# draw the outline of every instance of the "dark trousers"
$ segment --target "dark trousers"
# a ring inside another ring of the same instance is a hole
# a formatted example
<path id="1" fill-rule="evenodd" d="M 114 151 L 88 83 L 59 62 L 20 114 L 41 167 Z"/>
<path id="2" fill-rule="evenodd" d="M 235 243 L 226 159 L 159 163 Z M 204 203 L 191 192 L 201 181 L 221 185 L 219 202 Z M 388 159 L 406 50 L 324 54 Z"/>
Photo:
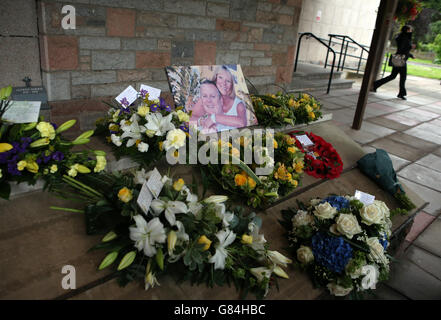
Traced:
<path id="1" fill-rule="evenodd" d="M 400 79 L 399 88 L 400 86 L 399 95 L 402 96 L 406 96 L 407 94 L 405 87 L 405 83 L 407 74 L 407 64 L 402 67 L 393 67 L 390 75 L 382 79 L 378 80 L 374 82 L 374 88 L 376 89 L 383 85 L 384 84 L 396 78 L 399 73 L 400 75 Z"/>

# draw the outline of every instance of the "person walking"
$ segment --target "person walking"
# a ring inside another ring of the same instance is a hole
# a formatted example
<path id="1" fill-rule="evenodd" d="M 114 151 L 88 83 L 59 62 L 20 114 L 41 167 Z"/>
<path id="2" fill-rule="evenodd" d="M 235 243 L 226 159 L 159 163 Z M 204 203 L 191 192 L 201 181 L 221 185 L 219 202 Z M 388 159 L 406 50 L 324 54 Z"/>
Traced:
<path id="1" fill-rule="evenodd" d="M 405 84 L 407 73 L 407 63 L 405 63 L 404 66 L 399 67 L 393 66 L 392 71 L 390 75 L 382 79 L 375 81 L 373 87 L 373 92 L 376 92 L 377 89 L 384 84 L 396 78 L 399 73 L 400 75 L 399 92 L 397 97 L 406 100 L 405 96 L 408 95 L 405 88 Z M 412 27 L 408 25 L 402 26 L 401 33 L 395 38 L 397 45 L 397 50 L 396 54 L 405 55 L 405 61 L 407 62 L 408 58 L 415 58 L 410 52 L 412 48 L 411 38 L 412 36 Z"/>

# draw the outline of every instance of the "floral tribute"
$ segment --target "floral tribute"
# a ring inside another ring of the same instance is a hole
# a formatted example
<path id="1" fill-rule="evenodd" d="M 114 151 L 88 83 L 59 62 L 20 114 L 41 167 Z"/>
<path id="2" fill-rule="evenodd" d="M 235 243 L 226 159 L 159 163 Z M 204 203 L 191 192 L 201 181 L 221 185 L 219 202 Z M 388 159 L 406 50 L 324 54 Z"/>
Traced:
<path id="1" fill-rule="evenodd" d="M 73 177 L 79 174 L 98 173 L 106 168 L 106 154 L 102 151 L 81 151 L 75 152 L 71 150 L 74 146 L 88 143 L 93 130 L 85 132 L 72 141 L 67 140 L 62 137 L 61 133 L 69 129 L 75 124 L 77 120 L 70 120 L 57 127 L 55 123 L 45 122 L 41 116 L 39 121 L 34 123 L 16 124 L 0 120 L 0 198 L 9 199 L 11 188 L 9 182 L 25 182 L 31 185 L 35 184 L 39 178 L 44 179 L 46 188 L 60 179 L 65 174 Z M 7 97 L 3 96 L 1 109 L 0 115 L 5 110 Z"/>
<path id="2" fill-rule="evenodd" d="M 420 1 L 416 0 L 399 0 L 397 6 L 397 8 L 395 12 L 394 20 L 398 21 L 399 23 L 403 25 L 410 21 L 414 21 L 422 9 L 422 5 Z"/>
<path id="3" fill-rule="evenodd" d="M 288 241 L 295 259 L 294 264 L 307 271 L 316 287 L 326 287 L 333 296 L 345 296 L 351 293 L 355 298 L 361 292 L 371 289 L 375 289 L 377 282 L 387 280 L 389 272 L 389 257 L 387 253 L 388 241 L 391 235 L 392 223 L 390 219 L 390 211 L 384 202 L 376 200 L 368 206 L 351 196 L 338 196 L 332 195 L 323 199 L 317 198 L 312 200 L 307 204 L 298 201 L 298 209 L 291 208 L 282 211 L 283 219 L 281 223 L 287 231 Z"/>
<path id="4" fill-rule="evenodd" d="M 144 90 L 140 90 L 139 97 L 132 105 L 128 105 L 128 101 L 121 101 L 121 105 L 117 107 L 111 105 L 106 118 L 97 120 L 97 134 L 104 135 L 108 143 L 112 144 L 114 153 L 117 159 L 123 156 L 127 156 L 136 162 L 147 167 L 164 156 L 166 151 L 170 149 L 178 149 L 185 145 L 189 130 L 188 123 L 189 119 L 189 115 L 180 108 L 173 110 L 162 98 L 150 101 L 148 92 Z"/>
<path id="5" fill-rule="evenodd" d="M 303 173 L 304 164 L 303 159 L 303 154 L 295 145 L 295 139 L 286 134 L 280 133 L 276 133 L 273 138 L 274 152 L 274 158 L 270 156 L 266 144 L 266 136 L 263 136 L 261 146 L 256 146 L 254 137 L 239 137 L 237 143 L 241 150 L 234 148 L 230 142 L 219 141 L 218 148 L 219 153 L 226 153 L 241 160 L 240 164 L 233 164 L 233 162 L 226 164 L 209 164 L 201 168 L 204 174 L 203 177 L 214 182 L 230 193 L 238 198 L 246 199 L 246 204 L 254 208 L 262 208 L 270 204 L 291 192 L 300 185 L 300 181 Z M 258 147 L 258 159 L 253 159 L 254 163 L 248 166 L 243 163 L 245 152 L 255 152 Z M 272 172 L 268 175 L 257 176 L 255 173 L 257 168 L 263 167 L 269 167 Z M 203 183 L 207 184 L 207 180 Z"/>
<path id="6" fill-rule="evenodd" d="M 296 98 L 295 94 L 284 94 L 280 93 L 269 95 L 253 95 L 251 96 L 256 116 L 260 125 L 267 127 L 277 127 L 285 125 L 303 124 L 318 120 L 322 115 L 320 110 L 321 105 L 315 98 L 310 95 L 305 93 L 300 93 Z"/>
<path id="7" fill-rule="evenodd" d="M 163 187 L 158 197 L 153 199 L 147 213 L 138 206 L 137 201 L 143 184 L 153 173 L 142 170 L 135 173 L 116 174 L 104 173 L 100 175 L 100 179 L 92 179 L 87 176 L 65 180 L 72 189 L 60 191 L 61 195 L 80 195 L 82 199 L 88 198 L 84 212 L 88 234 L 104 234 L 102 241 L 92 249 L 105 250 L 106 254 L 99 266 L 99 270 L 113 266 L 116 270 L 120 285 L 124 285 L 133 280 L 143 280 L 146 290 L 160 284 L 160 277 L 165 274 L 170 274 L 180 281 L 189 280 L 193 283 L 205 283 L 210 287 L 233 282 L 244 297 L 249 292 L 255 293 L 258 298 L 263 298 L 275 279 L 274 274 L 285 278 L 289 277 L 282 268 L 293 262 L 276 251 L 271 251 L 264 235 L 260 233 L 261 221 L 255 214 L 244 215 L 240 208 L 228 208 L 226 204 L 227 196 L 213 196 L 200 200 L 195 185 L 191 190 L 182 179 L 173 180 L 168 176 L 162 176 Z M 55 209 L 71 211 L 75 209 L 52 207 Z"/>
<path id="8" fill-rule="evenodd" d="M 338 153 L 335 148 L 321 137 L 310 132 L 293 131 L 289 133 L 294 139 L 297 134 L 306 134 L 310 140 L 315 144 L 311 146 L 305 147 L 296 138 L 296 147 L 300 149 L 305 154 L 304 158 L 305 164 L 305 173 L 314 177 L 324 179 L 324 178 L 333 179 L 339 177 L 343 169 L 343 163 Z"/>

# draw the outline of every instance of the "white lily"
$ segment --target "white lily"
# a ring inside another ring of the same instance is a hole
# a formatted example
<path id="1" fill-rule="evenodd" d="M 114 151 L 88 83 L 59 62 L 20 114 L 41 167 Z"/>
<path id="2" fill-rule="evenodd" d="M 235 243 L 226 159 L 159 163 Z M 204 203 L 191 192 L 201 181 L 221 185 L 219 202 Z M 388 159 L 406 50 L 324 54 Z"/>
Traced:
<path id="1" fill-rule="evenodd" d="M 193 203 L 198 201 L 198 196 L 195 194 L 191 193 L 190 189 L 186 186 L 183 186 L 181 190 L 181 194 L 185 196 L 186 196 L 186 202 Z"/>
<path id="2" fill-rule="evenodd" d="M 203 200 L 203 202 L 208 203 L 222 203 L 228 200 L 228 196 L 217 195 L 213 195 Z"/>
<path id="3" fill-rule="evenodd" d="M 117 147 L 118 145 L 118 147 L 122 145 L 121 137 L 114 134 L 111 134 L 111 140 Z"/>
<path id="4" fill-rule="evenodd" d="M 145 126 L 147 130 L 151 130 L 155 131 L 155 135 L 160 136 L 162 136 L 169 131 L 175 129 L 175 126 L 171 122 L 173 114 L 172 113 L 165 117 L 163 117 L 161 113 L 151 113 L 146 116 L 147 123 Z"/>
<path id="5" fill-rule="evenodd" d="M 273 271 L 272 269 L 269 269 L 265 267 L 258 267 L 254 268 L 251 268 L 250 271 L 256 278 L 259 283 L 266 279 L 270 279 L 271 275 Z"/>
<path id="6" fill-rule="evenodd" d="M 146 173 L 144 168 L 140 169 L 142 170 L 136 171 L 134 178 L 135 185 L 136 184 L 144 184 L 144 183 L 150 176 L 152 171 L 150 171 Z"/>
<path id="7" fill-rule="evenodd" d="M 143 126 L 138 124 L 138 117 L 135 113 L 130 119 L 130 125 L 123 124 L 123 120 L 121 123 L 121 128 L 124 132 L 121 136 L 122 139 L 129 137 L 131 138 L 127 141 L 127 142 L 126 146 L 129 147 L 133 146 L 136 142 L 137 140 L 141 140 L 142 134 L 142 132 L 145 132 L 146 128 Z"/>
<path id="8" fill-rule="evenodd" d="M 267 242 L 263 234 L 259 234 L 259 228 L 255 223 L 251 222 L 250 224 L 249 222 L 248 228 L 252 237 L 253 240 L 249 247 L 253 248 L 256 251 L 262 254 L 265 250 L 264 245 Z"/>
<path id="9" fill-rule="evenodd" d="M 224 269 L 225 267 L 225 260 L 228 255 L 228 253 L 226 247 L 227 247 L 232 243 L 233 243 L 236 237 L 236 234 L 230 230 L 228 229 L 227 229 L 219 231 L 216 235 L 217 239 L 218 237 L 219 242 L 216 246 L 216 251 L 215 255 L 210 258 L 209 261 L 210 263 L 214 263 L 214 269 Z"/>
<path id="10" fill-rule="evenodd" d="M 231 212 L 226 212 L 226 208 L 224 203 L 216 203 L 214 208 L 216 213 L 216 216 L 222 220 L 224 228 L 229 226 L 229 222 L 234 218 L 234 214 L 230 213 Z"/>
<path id="11" fill-rule="evenodd" d="M 282 266 L 286 268 L 288 264 L 292 263 L 292 260 L 286 257 L 277 251 L 273 251 L 269 250 L 267 252 L 267 256 L 271 262 L 277 265 Z"/>
<path id="12" fill-rule="evenodd" d="M 175 214 L 182 213 L 187 213 L 188 211 L 187 205 L 183 202 L 179 201 L 164 201 L 160 199 L 154 199 L 151 204 L 151 208 L 157 216 L 165 210 L 165 216 L 170 225 L 176 225 L 176 219 Z"/>
<path id="13" fill-rule="evenodd" d="M 135 242 L 135 246 L 139 251 L 143 250 L 146 256 L 151 257 L 156 254 L 156 250 L 155 243 L 165 243 L 166 239 L 166 235 L 165 230 L 163 225 L 157 217 L 152 219 L 147 223 L 145 219 L 141 215 L 137 215 L 133 217 L 136 223 L 136 227 L 129 227 L 130 235 L 130 239 Z"/>

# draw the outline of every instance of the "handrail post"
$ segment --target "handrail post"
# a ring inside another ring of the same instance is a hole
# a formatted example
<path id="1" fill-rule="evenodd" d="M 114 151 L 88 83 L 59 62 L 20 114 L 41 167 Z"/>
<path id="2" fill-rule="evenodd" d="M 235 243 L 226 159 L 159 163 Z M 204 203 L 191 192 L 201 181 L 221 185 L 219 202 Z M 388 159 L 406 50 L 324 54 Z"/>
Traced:
<path id="1" fill-rule="evenodd" d="M 333 75 L 334 68 L 336 55 L 334 51 L 333 53 L 333 63 L 331 67 L 331 70 L 329 79 L 328 83 L 327 94 L 329 94 L 330 90 L 331 83 Z"/>
<path id="2" fill-rule="evenodd" d="M 349 41 L 347 41 L 345 51 L 342 65 L 341 70 L 342 72 L 344 69 L 345 61 L 347 53 L 348 45 L 349 45 Z"/>
<path id="3" fill-rule="evenodd" d="M 307 33 L 302 33 L 299 38 L 296 52 L 296 58 L 295 63 L 294 72 L 296 72 L 298 60 L 299 55 L 299 51 L 302 37 Z"/>
<path id="4" fill-rule="evenodd" d="M 332 35 L 329 34 L 329 44 L 328 44 L 329 46 L 327 50 L 327 52 L 325 62 L 324 68 L 326 69 L 327 65 L 328 58 L 329 52 L 329 48 L 331 47 L 331 43 Z"/>
<path id="5" fill-rule="evenodd" d="M 341 58 L 343 53 L 343 49 L 345 40 L 345 36 L 343 36 L 341 47 L 339 58 L 337 69 L 338 72 L 340 69 Z"/>
<path id="6" fill-rule="evenodd" d="M 361 55 L 360 56 L 358 65 L 357 70 L 357 74 L 359 74 L 359 72 L 361 64 L 363 54 L 363 50 L 361 50 Z"/>

